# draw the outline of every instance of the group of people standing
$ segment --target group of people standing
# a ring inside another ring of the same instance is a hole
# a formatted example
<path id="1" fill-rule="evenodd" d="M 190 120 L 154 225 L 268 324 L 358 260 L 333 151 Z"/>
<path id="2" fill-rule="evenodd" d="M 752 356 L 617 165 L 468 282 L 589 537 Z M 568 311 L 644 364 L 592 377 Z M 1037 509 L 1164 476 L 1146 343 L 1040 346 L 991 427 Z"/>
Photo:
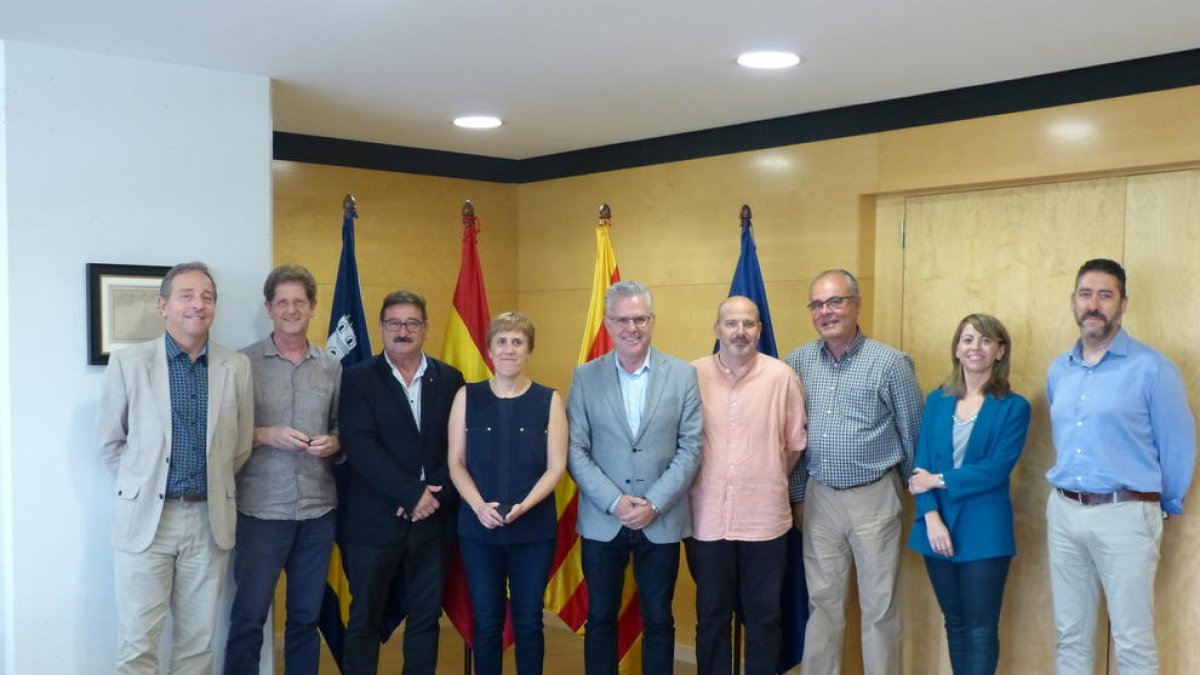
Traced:
<path id="1" fill-rule="evenodd" d="M 511 311 L 494 318 L 485 337 L 495 377 L 465 386 L 461 372 L 422 351 L 429 324 L 424 297 L 405 290 L 387 295 L 379 312 L 383 351 L 348 370 L 305 337 L 316 307 L 316 281 L 298 265 L 273 269 L 263 288 L 272 334 L 235 354 L 207 340 L 216 305 L 216 285 L 203 263 L 174 267 L 163 280 L 158 303 L 167 323 L 164 338 L 113 353 L 98 412 L 101 456 L 116 475 L 113 539 L 119 604 L 117 673 L 158 672 L 157 644 L 169 606 L 173 617 L 171 673 L 210 673 L 219 593 L 233 544 L 235 594 L 224 672 L 257 673 L 263 626 L 280 572 L 287 571 L 286 673 L 315 673 L 320 656 L 316 622 L 336 530 L 353 599 L 344 647 L 343 673 L 376 673 L 389 604 L 400 599 L 406 611 L 403 652 L 405 674 L 434 673 L 445 570 L 452 545 L 461 551 L 473 610 L 476 673 L 499 675 L 504 625 L 510 602 L 519 674 L 543 670 L 542 600 L 555 555 L 557 524 L 553 490 L 568 469 L 579 488 L 577 523 L 588 602 L 584 657 L 588 675 L 617 673 L 617 628 L 630 559 L 643 621 L 642 671 L 662 675 L 674 669 L 675 627 L 671 607 L 683 546 L 696 586 L 698 671 L 728 674 L 733 660 L 730 631 L 735 609 L 746 627 L 746 673 L 774 674 L 781 640 L 781 598 L 789 529 L 800 528 L 810 604 L 803 664 L 805 674 L 840 674 L 850 568 L 856 569 L 861 607 L 863 662 L 868 675 L 899 673 L 901 630 L 897 591 L 905 485 L 917 502 L 909 546 L 922 555 L 945 620 L 950 659 L 956 675 L 995 672 L 1003 585 L 1015 547 L 1009 480 L 1026 440 L 1031 407 L 1008 383 L 1013 345 L 1003 323 L 984 313 L 962 318 L 951 341 L 952 372 L 923 402 L 910 357 L 861 333 L 858 281 L 846 270 L 823 271 L 810 285 L 808 307 L 818 338 L 779 360 L 756 351 L 763 324 L 749 298 L 731 296 L 716 308 L 717 351 L 688 364 L 652 347 L 655 317 L 651 290 L 633 281 L 614 283 L 605 296 L 605 323 L 614 351 L 575 369 L 567 401 L 526 374 L 536 335 L 529 318 Z M 1102 258 L 1081 266 L 1071 301 L 1081 340 L 1051 366 L 1047 389 L 1056 450 L 1047 512 L 1059 673 L 1090 673 L 1099 588 L 1105 591 L 1121 673 L 1154 673 L 1153 585 L 1164 516 L 1180 513 L 1194 464 L 1195 428 L 1178 368 L 1120 328 L 1127 302 L 1124 269 Z M 344 464 L 348 479 L 340 500 L 332 479 L 335 464 Z"/>

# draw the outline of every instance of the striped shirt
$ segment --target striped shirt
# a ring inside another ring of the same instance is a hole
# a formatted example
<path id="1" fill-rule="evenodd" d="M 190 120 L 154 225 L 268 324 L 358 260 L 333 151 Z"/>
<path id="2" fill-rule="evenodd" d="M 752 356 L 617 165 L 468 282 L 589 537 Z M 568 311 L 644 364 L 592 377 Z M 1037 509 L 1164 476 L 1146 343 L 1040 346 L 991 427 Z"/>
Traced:
<path id="1" fill-rule="evenodd" d="M 792 502 L 803 501 L 808 475 L 831 488 L 842 489 L 867 484 L 880 479 L 894 467 L 900 467 L 902 481 L 911 473 L 923 399 L 909 356 L 889 346 L 863 336 L 861 332 L 839 360 L 834 360 L 821 339 L 799 346 L 785 360 L 799 375 L 804 386 L 808 419 L 808 446 L 804 458 L 790 476 L 789 497 Z"/>

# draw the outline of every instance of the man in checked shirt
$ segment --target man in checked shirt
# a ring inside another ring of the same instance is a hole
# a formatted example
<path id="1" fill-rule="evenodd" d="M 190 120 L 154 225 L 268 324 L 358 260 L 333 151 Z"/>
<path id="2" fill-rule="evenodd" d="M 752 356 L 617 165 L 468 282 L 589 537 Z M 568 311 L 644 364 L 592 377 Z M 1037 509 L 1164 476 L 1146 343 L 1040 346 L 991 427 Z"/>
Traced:
<path id="1" fill-rule="evenodd" d="M 866 675 L 899 674 L 901 629 L 897 594 L 902 508 L 899 490 L 911 471 L 922 406 L 921 395 L 910 356 L 864 336 L 856 323 L 862 303 L 856 278 L 844 269 L 822 271 L 810 285 L 808 309 L 820 338 L 795 349 L 785 359 L 803 380 L 809 424 L 807 452 L 791 475 L 789 490 L 795 524 L 800 528 L 804 512 L 803 547 L 806 580 L 810 599 L 810 615 L 806 628 L 803 662 L 805 675 L 840 675 L 845 620 L 844 608 L 851 560 L 855 562 L 861 607 L 863 663 Z"/>

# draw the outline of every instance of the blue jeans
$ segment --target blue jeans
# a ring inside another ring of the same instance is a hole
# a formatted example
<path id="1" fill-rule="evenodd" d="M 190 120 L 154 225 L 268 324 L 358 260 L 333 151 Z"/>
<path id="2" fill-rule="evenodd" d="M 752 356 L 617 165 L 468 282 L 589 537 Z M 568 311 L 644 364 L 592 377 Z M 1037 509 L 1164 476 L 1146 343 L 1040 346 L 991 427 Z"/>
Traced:
<path id="1" fill-rule="evenodd" d="M 224 671 L 227 675 L 257 675 L 263 640 L 263 629 L 281 571 L 287 572 L 285 646 L 285 672 L 289 675 L 315 675 L 318 671 L 320 645 L 317 626 L 335 529 L 335 513 L 331 511 L 318 518 L 309 520 L 263 520 L 239 513 L 233 564 L 237 589 L 231 612 L 229 637 L 226 649 Z"/>
<path id="2" fill-rule="evenodd" d="M 965 562 L 957 562 L 926 556 L 925 562 L 934 592 L 944 615 L 948 649 L 954 675 L 992 675 L 996 671 L 999 655 L 998 630 L 1002 600 L 1011 557 L 1001 557 Z"/>
<path id="3" fill-rule="evenodd" d="M 516 544 L 494 544 L 461 537 L 459 543 L 472 606 L 473 628 L 473 646 L 476 675 L 500 675 L 502 668 L 503 632 L 506 614 L 506 586 L 510 590 L 515 643 L 516 670 L 519 675 L 540 675 L 543 671 L 544 654 L 543 615 L 543 599 L 555 550 L 555 539 Z"/>
<path id="4" fill-rule="evenodd" d="M 585 667 L 587 675 L 616 675 L 618 668 L 617 624 L 620 613 L 626 567 L 632 554 L 633 568 L 643 625 L 642 661 L 644 675 L 669 675 L 673 671 L 675 629 L 671 606 L 679 567 L 680 547 L 678 543 L 656 544 L 649 541 L 642 532 L 622 527 L 613 540 L 605 542 L 582 538 L 582 564 L 589 601 L 585 638 Z"/>

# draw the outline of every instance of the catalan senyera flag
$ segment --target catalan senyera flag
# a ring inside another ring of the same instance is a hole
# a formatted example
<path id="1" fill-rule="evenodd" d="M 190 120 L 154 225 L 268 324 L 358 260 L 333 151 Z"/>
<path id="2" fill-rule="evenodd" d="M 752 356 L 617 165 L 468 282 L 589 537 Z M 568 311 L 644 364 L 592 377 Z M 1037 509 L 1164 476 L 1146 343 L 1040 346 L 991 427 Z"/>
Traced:
<path id="1" fill-rule="evenodd" d="M 581 542 L 576 530 L 579 494 L 576 484 L 567 476 L 556 487 L 555 495 L 558 520 L 556 552 L 545 597 L 546 607 L 556 614 L 574 631 L 581 633 L 586 622 L 588 601 L 581 565 Z M 605 293 L 610 285 L 621 280 L 611 241 L 609 225 L 606 218 L 596 227 L 596 256 L 588 315 L 578 362 L 582 364 L 607 353 L 613 349 L 611 337 L 603 326 Z M 631 567 L 626 573 L 621 614 L 618 621 L 618 655 L 621 674 L 641 673 L 642 621 Z"/>
<path id="2" fill-rule="evenodd" d="M 463 209 L 462 222 L 461 265 L 447 324 L 442 352 L 442 360 L 460 370 L 468 383 L 483 381 L 494 375 L 486 343 L 486 333 L 490 318 L 477 244 L 479 224 L 472 205 L 468 201 Z M 448 617 L 468 645 L 473 644 L 473 625 L 470 600 L 463 565 L 456 545 L 452 552 L 443 597 L 443 607 Z M 506 648 L 514 642 L 510 611 L 505 627 L 503 643 Z"/>
<path id="3" fill-rule="evenodd" d="M 357 216 L 352 197 L 347 195 L 344 205 L 344 217 L 342 227 L 342 249 L 333 299 L 326 348 L 329 353 L 341 360 L 343 368 L 372 357 L 355 256 L 354 220 Z M 348 582 L 345 575 L 340 544 L 335 543 L 332 551 L 323 601 L 317 623 L 340 671 L 342 660 L 344 639 L 351 599 Z M 335 466 L 334 471 L 341 491 L 343 467 Z"/>

